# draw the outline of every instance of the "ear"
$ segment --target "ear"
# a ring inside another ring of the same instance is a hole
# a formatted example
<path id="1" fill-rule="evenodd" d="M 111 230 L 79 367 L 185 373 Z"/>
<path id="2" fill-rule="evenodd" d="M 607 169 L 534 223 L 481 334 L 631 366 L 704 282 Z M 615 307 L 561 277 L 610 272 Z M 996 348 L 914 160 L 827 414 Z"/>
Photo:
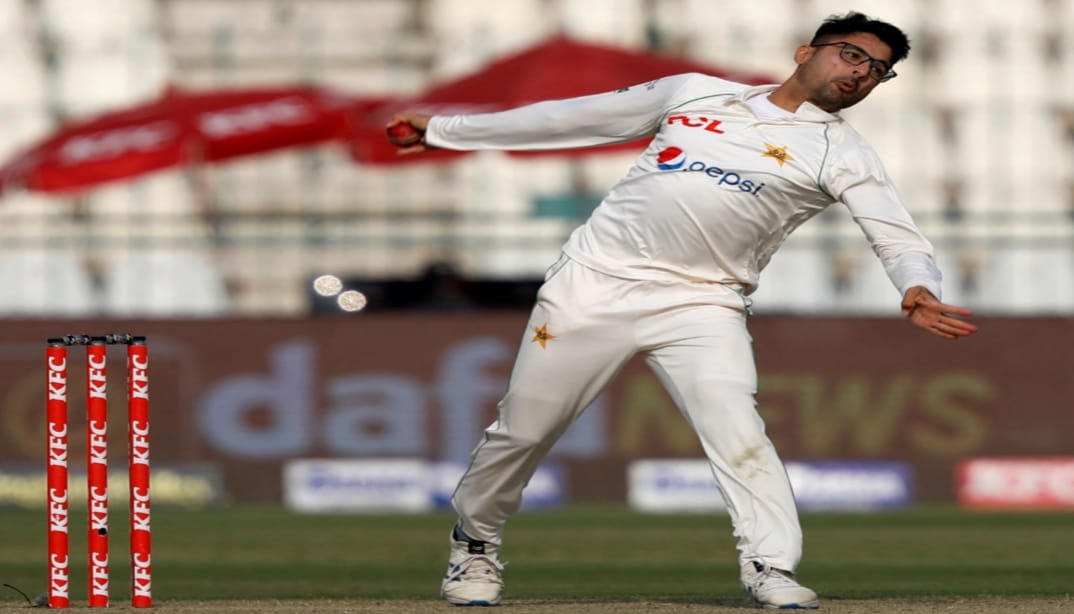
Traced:
<path id="1" fill-rule="evenodd" d="M 809 60 L 816 51 L 816 48 L 809 45 L 801 45 L 796 49 L 794 57 L 796 64 L 800 65 Z"/>

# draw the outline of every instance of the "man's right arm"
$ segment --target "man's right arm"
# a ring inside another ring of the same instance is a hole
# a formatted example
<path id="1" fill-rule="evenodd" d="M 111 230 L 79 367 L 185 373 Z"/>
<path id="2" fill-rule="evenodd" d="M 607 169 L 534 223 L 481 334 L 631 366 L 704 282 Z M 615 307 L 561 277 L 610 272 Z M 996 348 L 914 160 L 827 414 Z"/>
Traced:
<path id="1" fill-rule="evenodd" d="M 418 114 L 398 114 L 392 121 L 408 121 L 425 131 L 425 146 L 462 150 L 492 149 L 507 150 L 543 150 L 588 147 L 629 141 L 654 135 L 676 92 L 695 75 L 683 74 L 664 78 L 612 92 L 567 99 L 540 102 L 500 112 L 462 115 L 430 117 Z"/>

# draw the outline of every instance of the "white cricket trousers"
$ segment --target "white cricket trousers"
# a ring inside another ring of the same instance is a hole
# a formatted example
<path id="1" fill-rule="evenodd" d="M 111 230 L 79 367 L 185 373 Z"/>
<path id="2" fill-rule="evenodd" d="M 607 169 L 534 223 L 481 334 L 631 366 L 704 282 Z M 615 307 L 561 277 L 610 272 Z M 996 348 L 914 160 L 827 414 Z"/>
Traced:
<path id="1" fill-rule="evenodd" d="M 612 277 L 587 268 L 564 256 L 548 271 L 525 331 L 504 398 L 498 403 L 499 417 L 487 428 L 452 498 L 466 535 L 499 548 L 507 518 L 519 508 L 522 490 L 555 442 L 634 354 L 641 354 L 698 435 L 727 504 L 742 566 L 754 560 L 794 573 L 801 557 L 801 531 L 789 479 L 757 413 L 755 399 L 757 380 L 743 297 L 724 285 L 708 283 L 635 281 Z"/>

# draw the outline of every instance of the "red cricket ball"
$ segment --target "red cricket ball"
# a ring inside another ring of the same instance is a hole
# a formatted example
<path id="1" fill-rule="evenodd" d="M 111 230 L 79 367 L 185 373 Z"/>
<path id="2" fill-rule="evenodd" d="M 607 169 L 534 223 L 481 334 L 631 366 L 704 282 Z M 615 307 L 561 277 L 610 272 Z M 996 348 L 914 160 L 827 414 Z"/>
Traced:
<path id="1" fill-rule="evenodd" d="M 389 141 L 398 146 L 407 146 L 415 144 L 421 139 L 421 135 L 417 128 L 411 124 L 406 122 L 400 122 L 387 127 L 387 133 Z"/>

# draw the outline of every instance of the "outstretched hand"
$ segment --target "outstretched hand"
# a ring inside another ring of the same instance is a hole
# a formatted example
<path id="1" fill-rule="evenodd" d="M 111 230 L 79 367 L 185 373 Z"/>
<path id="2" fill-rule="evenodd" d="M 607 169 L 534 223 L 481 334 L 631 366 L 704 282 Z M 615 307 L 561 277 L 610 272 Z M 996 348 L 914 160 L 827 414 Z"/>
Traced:
<path id="1" fill-rule="evenodd" d="M 972 310 L 940 302 L 933 294 L 923 287 L 918 286 L 910 289 L 905 293 L 901 303 L 903 315 L 907 316 L 914 325 L 921 329 L 948 339 L 955 340 L 972 334 L 979 330 L 977 326 L 962 319 L 972 316 Z"/>
<path id="2" fill-rule="evenodd" d="M 426 114 L 404 112 L 395 114 L 385 126 L 388 133 L 388 140 L 398 148 L 399 155 L 408 155 L 428 151 L 435 148 L 426 144 L 425 139 L 425 133 L 431 116 Z M 393 127 L 407 123 L 418 131 L 417 139 L 393 136 Z"/>

